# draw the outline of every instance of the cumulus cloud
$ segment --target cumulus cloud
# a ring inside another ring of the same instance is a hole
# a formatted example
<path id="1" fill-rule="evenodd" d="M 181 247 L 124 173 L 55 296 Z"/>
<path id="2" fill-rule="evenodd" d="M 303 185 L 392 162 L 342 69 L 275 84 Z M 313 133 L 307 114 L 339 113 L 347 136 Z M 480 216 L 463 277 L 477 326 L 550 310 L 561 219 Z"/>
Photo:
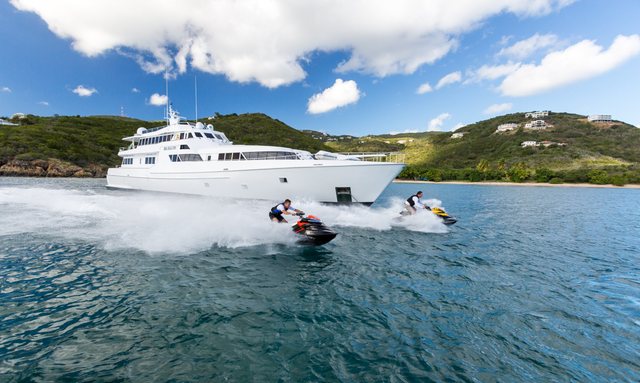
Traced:
<path id="1" fill-rule="evenodd" d="M 509 62 L 510 63 L 495 65 L 484 65 L 477 69 L 471 71 L 467 74 L 468 78 L 464 83 L 475 82 L 479 82 L 485 80 L 495 80 L 506 76 L 514 72 L 519 69 L 522 64 Z"/>
<path id="2" fill-rule="evenodd" d="M 448 113 L 443 113 L 430 120 L 428 126 L 428 131 L 441 131 L 444 124 L 446 120 L 448 120 L 452 116 Z"/>
<path id="3" fill-rule="evenodd" d="M 557 36 L 553 34 L 547 34 L 541 35 L 537 33 L 526 39 L 519 41 L 508 47 L 501 49 L 497 56 L 503 56 L 518 60 L 522 60 L 528 57 L 537 51 L 547 48 L 555 46 L 559 40 Z"/>
<path id="4" fill-rule="evenodd" d="M 255 81 L 267 87 L 276 87 L 302 80 L 307 76 L 302 65 L 313 57 L 312 52 L 347 52 L 349 57 L 336 68 L 339 72 L 360 71 L 380 77 L 398 73 L 412 73 L 423 65 L 435 62 L 456 48 L 460 36 L 480 26 L 482 22 L 498 14 L 509 13 L 524 17 L 543 15 L 570 4 L 571 0 L 504 0 L 482 1 L 416 0 L 358 0 L 352 1 L 330 0 L 306 2 L 291 0 L 238 1 L 232 0 L 191 0 L 177 5 L 173 0 L 138 0 L 131 2 L 108 0 L 9 0 L 18 10 L 36 13 L 58 37 L 71 40 L 74 49 L 90 57 L 114 50 L 133 58 L 146 72 L 161 73 L 168 71 L 185 72 L 189 66 L 205 72 L 226 75 L 231 81 L 244 82 Z"/>
<path id="5" fill-rule="evenodd" d="M 11 88 L 5 86 L 1 88 L 0 87 L 0 91 L 6 93 L 10 93 L 12 92 Z"/>
<path id="6" fill-rule="evenodd" d="M 429 83 L 428 82 L 424 82 L 426 83 L 421 84 L 416 91 L 417 94 L 423 94 L 431 92 L 433 89 Z"/>
<path id="7" fill-rule="evenodd" d="M 539 65 L 533 64 L 521 65 L 518 69 L 506 76 L 498 88 L 502 94 L 515 97 L 532 95 L 602 74 L 615 68 L 640 53 L 640 35 L 633 35 L 627 36 L 619 35 L 607 50 L 590 40 L 584 40 L 563 50 L 550 53 L 544 57 Z"/>
<path id="8" fill-rule="evenodd" d="M 50 105 L 48 101 L 40 101 L 39 100 L 38 105 L 45 106 L 49 107 L 48 106 Z"/>
<path id="9" fill-rule="evenodd" d="M 446 75 L 439 80 L 435 88 L 440 89 L 448 85 L 450 85 L 461 81 L 462 80 L 462 76 L 460 71 L 456 71 L 458 72 L 453 72 Z"/>
<path id="10" fill-rule="evenodd" d="M 334 84 L 320 93 L 314 94 L 308 101 L 307 111 L 312 114 L 318 114 L 327 112 L 340 107 L 355 103 L 360 99 L 361 93 L 357 86 L 356 82 L 352 80 L 344 81 L 341 79 L 336 79 Z"/>
<path id="11" fill-rule="evenodd" d="M 484 110 L 484 114 L 490 115 L 494 115 L 506 112 L 512 109 L 512 103 L 502 103 L 498 104 L 495 104 L 491 105 Z"/>
<path id="12" fill-rule="evenodd" d="M 90 87 L 86 87 L 83 85 L 79 85 L 74 89 L 71 91 L 81 97 L 89 97 L 98 92 L 95 88 Z"/>
<path id="13" fill-rule="evenodd" d="M 161 95 L 157 93 L 155 93 L 150 96 L 148 103 L 151 105 L 156 106 L 162 106 L 166 105 L 168 101 L 168 97 L 165 95 Z"/>
<path id="14" fill-rule="evenodd" d="M 140 93 L 140 90 L 138 88 L 134 87 L 131 89 L 132 94 L 133 93 Z"/>

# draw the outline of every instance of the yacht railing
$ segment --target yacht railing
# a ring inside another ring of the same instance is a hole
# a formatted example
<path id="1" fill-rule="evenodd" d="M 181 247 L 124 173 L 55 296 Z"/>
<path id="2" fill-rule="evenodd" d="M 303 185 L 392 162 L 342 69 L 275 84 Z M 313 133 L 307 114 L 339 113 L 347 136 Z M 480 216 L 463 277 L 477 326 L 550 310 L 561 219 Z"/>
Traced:
<path id="1" fill-rule="evenodd" d="M 362 161 L 381 162 L 404 163 L 406 162 L 406 157 L 405 153 L 399 152 L 340 152 L 339 155 L 347 156 L 357 158 Z"/>

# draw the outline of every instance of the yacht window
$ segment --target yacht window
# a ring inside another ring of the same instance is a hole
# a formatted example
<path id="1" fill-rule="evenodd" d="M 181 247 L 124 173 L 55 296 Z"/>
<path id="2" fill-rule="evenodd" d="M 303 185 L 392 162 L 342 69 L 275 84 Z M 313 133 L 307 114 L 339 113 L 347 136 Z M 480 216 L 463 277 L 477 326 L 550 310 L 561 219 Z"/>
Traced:
<path id="1" fill-rule="evenodd" d="M 226 153 L 225 156 L 225 160 L 227 160 L 227 161 L 232 159 L 232 153 Z"/>
<path id="2" fill-rule="evenodd" d="M 202 161 L 202 159 L 200 155 L 198 154 L 180 154 L 179 157 L 181 161 Z"/>
<path id="3" fill-rule="evenodd" d="M 171 154 L 173 155 L 169 155 L 170 160 L 173 162 L 180 162 L 180 158 L 175 154 Z"/>
<path id="4" fill-rule="evenodd" d="M 211 155 L 208 155 L 207 160 L 207 161 L 211 161 Z"/>
<path id="5" fill-rule="evenodd" d="M 212 139 L 214 138 L 213 134 L 209 133 L 204 133 L 205 136 Z"/>
<path id="6" fill-rule="evenodd" d="M 145 164 L 155 164 L 155 157 L 145 157 Z"/>
<path id="7" fill-rule="evenodd" d="M 157 142 L 157 137 L 153 137 L 152 140 L 152 144 L 156 144 Z"/>
<path id="8" fill-rule="evenodd" d="M 180 149 L 190 149 L 188 145 L 184 144 L 182 144 L 181 146 L 180 144 Z"/>
<path id="9" fill-rule="evenodd" d="M 193 138 L 193 137 L 192 133 L 188 133 L 188 138 Z"/>
<path id="10" fill-rule="evenodd" d="M 232 160 L 239 160 L 240 158 L 240 153 L 233 153 L 232 156 Z"/>
<path id="11" fill-rule="evenodd" d="M 185 138 L 185 134 L 184 133 L 180 133 L 179 138 L 181 140 Z"/>
<path id="12" fill-rule="evenodd" d="M 245 152 L 243 153 L 247 160 L 292 160 L 299 159 L 297 155 L 293 152 L 275 151 L 265 151 L 263 152 Z"/>
<path id="13" fill-rule="evenodd" d="M 202 134 L 198 132 L 196 132 L 194 133 L 196 137 L 201 138 L 202 138 Z"/>
<path id="14" fill-rule="evenodd" d="M 219 153 L 218 158 L 219 161 L 221 161 L 225 159 L 225 154 L 223 153 Z"/>
<path id="15" fill-rule="evenodd" d="M 223 141 L 224 141 L 223 137 L 220 135 L 219 134 L 215 134 L 215 137 L 220 140 Z"/>
<path id="16" fill-rule="evenodd" d="M 133 158 L 124 158 L 122 162 L 123 165 L 129 165 L 133 164 Z"/>

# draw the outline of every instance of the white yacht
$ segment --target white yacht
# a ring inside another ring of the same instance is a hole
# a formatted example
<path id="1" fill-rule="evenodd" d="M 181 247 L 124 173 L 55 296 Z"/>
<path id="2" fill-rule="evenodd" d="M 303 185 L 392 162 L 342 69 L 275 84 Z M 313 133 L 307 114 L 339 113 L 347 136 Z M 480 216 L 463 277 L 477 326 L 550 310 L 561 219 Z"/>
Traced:
<path id="1" fill-rule="evenodd" d="M 122 139 L 131 143 L 128 147 L 120 149 L 118 155 L 123 158 L 121 166 L 109 169 L 107 176 L 108 187 L 112 188 L 203 195 L 229 198 L 279 200 L 286 198 L 305 199 L 327 203 L 373 203 L 403 168 L 404 164 L 399 162 L 388 162 L 376 155 L 355 156 L 321 152 L 314 155 L 306 151 L 274 146 L 235 145 L 221 132 L 214 130 L 213 126 L 201 123 L 191 124 L 169 106 L 166 126 L 151 129 L 139 128 L 135 135 Z M 373 157 L 379 161 L 365 161 Z"/>

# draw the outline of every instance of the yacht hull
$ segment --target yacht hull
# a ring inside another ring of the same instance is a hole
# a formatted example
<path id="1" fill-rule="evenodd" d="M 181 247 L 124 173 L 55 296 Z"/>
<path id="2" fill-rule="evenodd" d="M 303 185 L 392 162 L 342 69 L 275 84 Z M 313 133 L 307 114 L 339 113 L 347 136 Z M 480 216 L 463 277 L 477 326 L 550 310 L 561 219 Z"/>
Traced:
<path id="1" fill-rule="evenodd" d="M 357 161 L 314 161 L 275 161 L 271 161 L 262 168 L 258 168 L 257 161 L 233 161 L 222 164 L 215 162 L 190 163 L 188 170 L 179 163 L 168 166 L 110 168 L 107 177 L 107 186 L 111 188 L 199 195 L 226 198 L 274 200 L 278 201 L 284 198 L 293 198 L 297 200 L 309 200 L 327 203 L 359 203 L 368 205 L 374 202 L 387 186 L 399 173 L 405 165 L 398 163 L 392 163 Z"/>

